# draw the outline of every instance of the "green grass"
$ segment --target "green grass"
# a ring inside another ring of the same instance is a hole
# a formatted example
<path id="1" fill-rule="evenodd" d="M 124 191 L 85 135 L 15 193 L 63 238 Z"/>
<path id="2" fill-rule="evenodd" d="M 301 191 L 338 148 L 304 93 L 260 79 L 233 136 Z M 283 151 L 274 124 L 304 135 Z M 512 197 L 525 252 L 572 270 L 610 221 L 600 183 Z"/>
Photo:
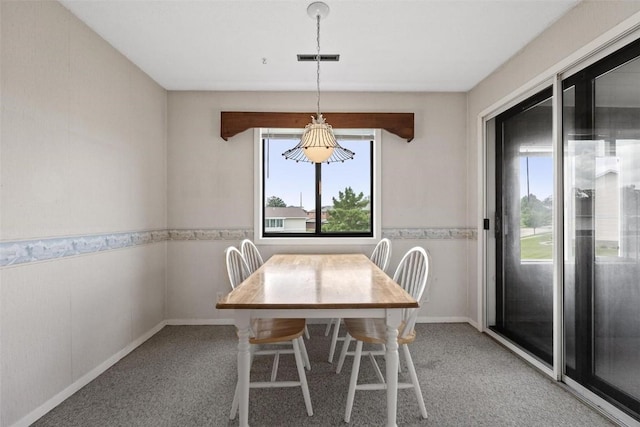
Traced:
<path id="1" fill-rule="evenodd" d="M 552 260 L 552 235 L 549 231 L 521 238 L 521 259 L 536 260 Z M 596 246 L 596 256 L 609 257 L 618 257 L 618 248 L 614 246 L 613 247 L 602 244 Z"/>
<path id="2" fill-rule="evenodd" d="M 545 232 L 543 233 L 529 236 L 521 238 L 521 259 L 543 259 L 552 260 L 552 233 Z"/>

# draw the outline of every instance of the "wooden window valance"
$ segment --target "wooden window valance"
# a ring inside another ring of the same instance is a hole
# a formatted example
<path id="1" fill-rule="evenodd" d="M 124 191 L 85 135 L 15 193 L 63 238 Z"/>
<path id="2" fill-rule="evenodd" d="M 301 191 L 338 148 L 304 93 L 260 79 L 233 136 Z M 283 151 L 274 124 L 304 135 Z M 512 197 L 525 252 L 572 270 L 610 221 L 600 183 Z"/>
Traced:
<path id="1" fill-rule="evenodd" d="M 226 141 L 231 137 L 250 128 L 304 128 L 310 121 L 314 113 L 247 112 L 223 112 L 221 114 L 221 137 Z M 383 129 L 411 142 L 414 137 L 414 113 L 323 113 L 324 118 L 335 129 L 354 129 L 377 128 Z"/>

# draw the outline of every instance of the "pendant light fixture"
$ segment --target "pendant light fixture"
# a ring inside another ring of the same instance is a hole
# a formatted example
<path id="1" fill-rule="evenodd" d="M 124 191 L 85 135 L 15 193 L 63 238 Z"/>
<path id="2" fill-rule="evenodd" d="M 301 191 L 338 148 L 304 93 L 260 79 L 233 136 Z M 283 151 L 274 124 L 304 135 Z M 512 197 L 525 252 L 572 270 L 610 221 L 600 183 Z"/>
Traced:
<path id="1" fill-rule="evenodd" d="M 315 58 L 317 65 L 317 113 L 316 117 L 312 117 L 312 122 L 305 127 L 301 140 L 295 147 L 286 151 L 282 154 L 286 159 L 290 159 L 299 162 L 321 163 L 344 162 L 344 160 L 352 159 L 355 154 L 353 151 L 341 147 L 336 140 L 332 127 L 325 120 L 320 111 L 320 21 L 328 15 L 329 11 L 329 6 L 322 2 L 314 2 L 308 6 L 307 13 L 310 17 L 315 19 L 317 24 L 317 53 Z"/>

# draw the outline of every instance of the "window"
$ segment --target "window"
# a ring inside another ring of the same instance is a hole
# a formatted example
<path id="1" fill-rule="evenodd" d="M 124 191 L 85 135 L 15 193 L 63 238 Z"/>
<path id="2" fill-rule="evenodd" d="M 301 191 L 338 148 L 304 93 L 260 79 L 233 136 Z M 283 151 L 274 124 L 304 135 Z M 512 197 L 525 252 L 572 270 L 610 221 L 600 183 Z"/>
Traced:
<path id="1" fill-rule="evenodd" d="M 261 129 L 256 131 L 256 185 L 255 240 L 268 240 L 272 243 L 285 243 L 295 239 L 296 243 L 328 242 L 327 238 L 350 244 L 369 243 L 380 238 L 379 175 L 379 160 L 380 143 L 379 132 L 372 129 L 339 129 L 333 130 L 340 144 L 356 153 L 354 159 L 328 164 L 314 164 L 284 159 L 282 153 L 297 144 L 302 133 L 302 129 Z"/>
<path id="2" fill-rule="evenodd" d="M 284 219 L 282 218 L 267 218 L 269 217 L 265 218 L 265 228 L 268 229 L 283 229 L 283 225 Z"/>

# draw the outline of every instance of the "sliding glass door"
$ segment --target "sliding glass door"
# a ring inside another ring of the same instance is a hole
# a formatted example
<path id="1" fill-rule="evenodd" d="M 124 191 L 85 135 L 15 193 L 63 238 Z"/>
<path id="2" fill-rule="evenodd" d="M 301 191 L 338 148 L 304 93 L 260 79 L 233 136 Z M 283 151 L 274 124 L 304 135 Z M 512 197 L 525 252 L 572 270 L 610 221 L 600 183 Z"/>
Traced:
<path id="1" fill-rule="evenodd" d="M 495 230 L 496 234 L 496 279 L 495 296 L 490 296 L 495 302 L 495 312 L 490 318 L 495 321 L 490 325 L 493 330 L 509 339 L 547 364 L 551 364 L 553 355 L 553 279 L 552 246 L 553 180 L 551 87 L 510 109 L 496 118 L 496 208 Z"/>
<path id="2" fill-rule="evenodd" d="M 547 367 L 581 392 L 590 391 L 621 411 L 618 415 L 640 421 L 640 39 L 614 53 L 564 78 L 561 83 L 561 112 L 553 109 L 552 87 L 543 90 L 487 121 L 487 135 L 496 145 L 487 145 L 488 182 L 495 182 L 494 192 L 487 191 L 488 212 L 495 206 L 494 239 L 487 238 L 487 269 L 486 320 L 492 335 L 527 354 L 531 361 Z M 561 156 L 563 198 L 554 197 L 554 156 Z M 560 118 L 562 141 L 554 142 L 554 116 Z M 554 235 L 553 212 L 562 212 L 560 232 Z M 556 259 L 563 264 L 554 264 L 553 246 L 563 251 Z M 560 292 L 554 291 L 554 277 L 559 279 Z M 554 340 L 554 331 L 561 331 L 563 338 Z M 554 307 L 554 295 L 558 296 L 559 304 Z M 556 203 L 562 203 L 562 209 L 553 208 Z M 564 366 L 553 366 L 561 359 Z M 555 317 L 562 325 L 554 324 Z"/>
<path id="3" fill-rule="evenodd" d="M 567 376 L 619 407 L 634 417 L 640 420 L 640 42 L 636 42 L 563 81 L 563 106 L 565 219 L 564 253 L 565 368 Z"/>

